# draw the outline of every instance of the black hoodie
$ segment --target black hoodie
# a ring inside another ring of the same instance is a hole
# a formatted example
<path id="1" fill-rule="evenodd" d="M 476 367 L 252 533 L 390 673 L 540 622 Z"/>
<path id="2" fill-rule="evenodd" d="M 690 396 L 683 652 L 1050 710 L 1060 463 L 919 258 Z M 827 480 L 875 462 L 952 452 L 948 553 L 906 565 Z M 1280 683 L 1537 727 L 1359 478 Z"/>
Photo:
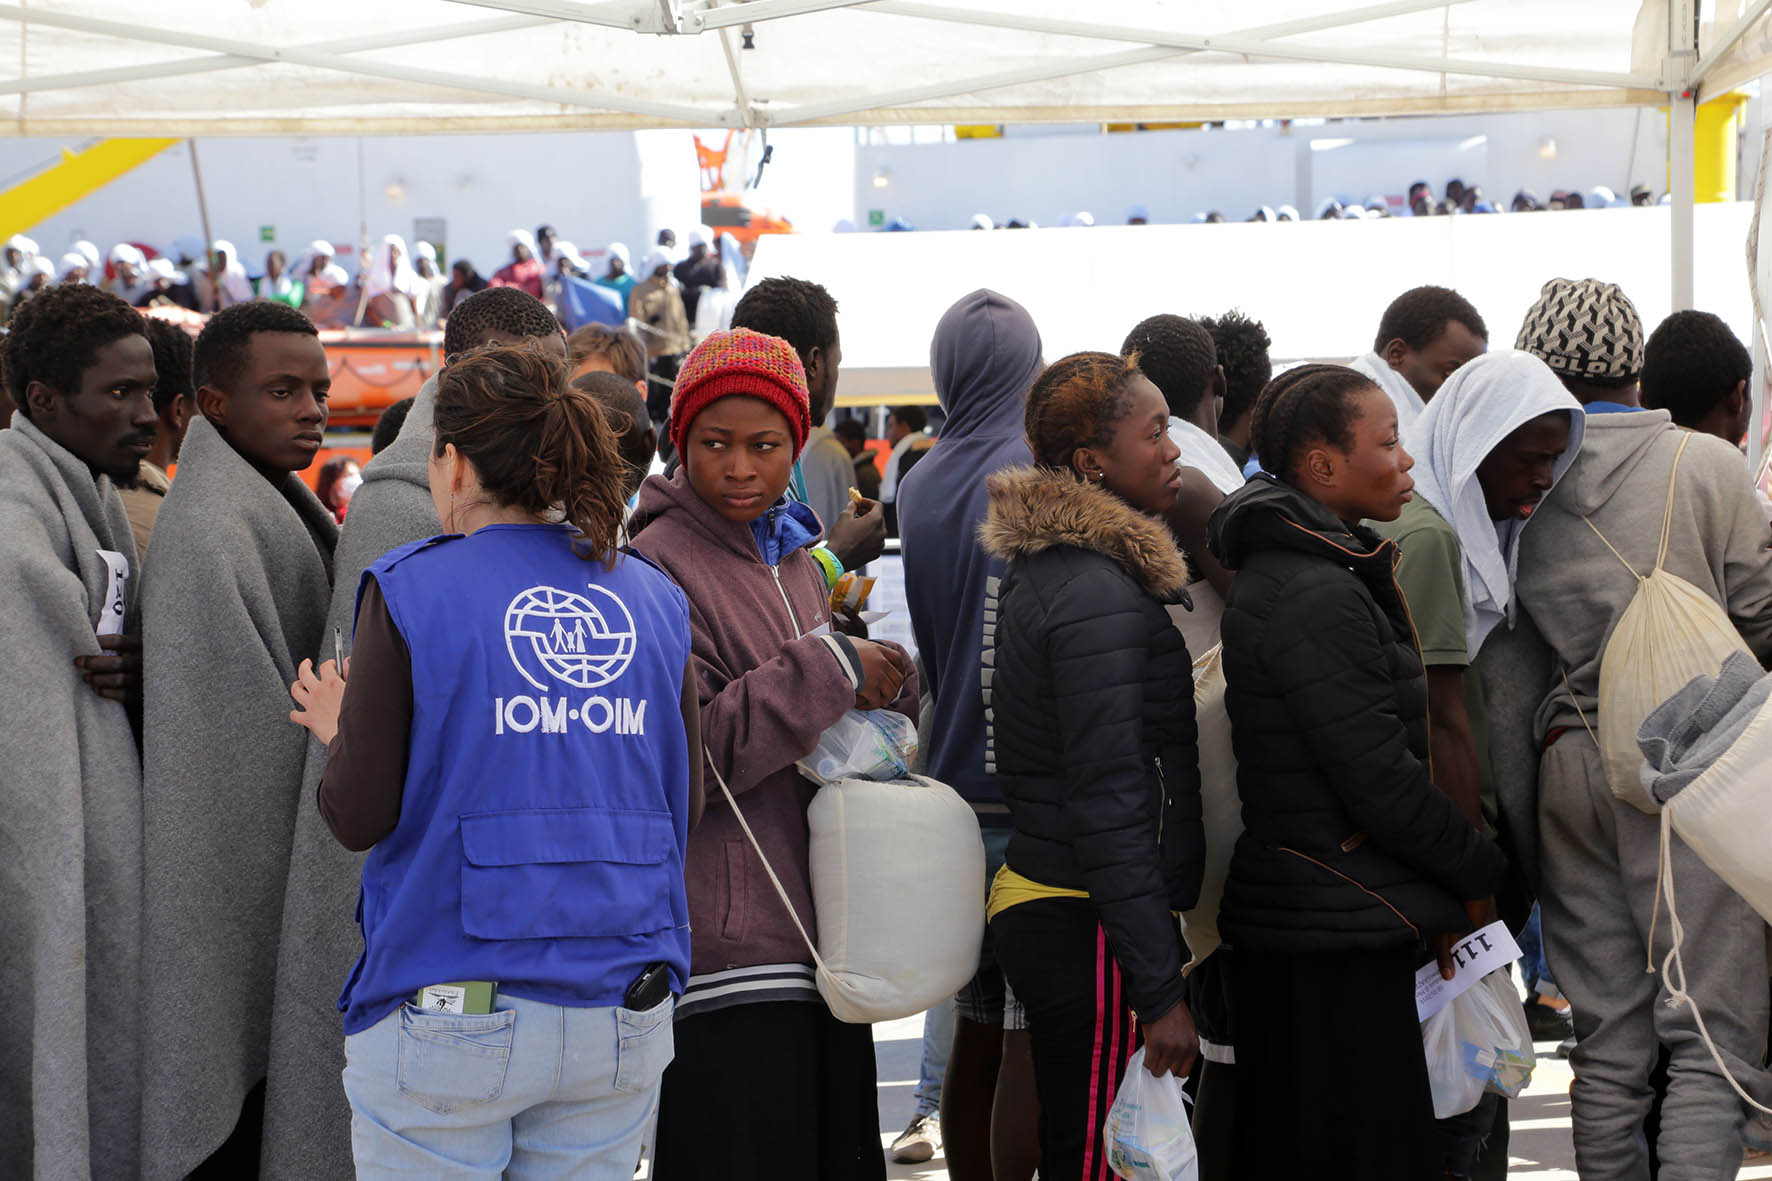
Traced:
<path id="1" fill-rule="evenodd" d="M 1500 886 L 1506 862 L 1430 780 L 1426 680 L 1406 605 L 1393 577 L 1397 546 L 1360 526 L 1348 526 L 1317 502 L 1264 473 L 1224 501 L 1209 520 L 1208 544 L 1221 563 L 1237 572 L 1222 624 L 1227 695 L 1245 829 L 1232 856 L 1220 924 L 1233 946 L 1269 953 L 1330 952 L 1406 945 L 1425 936 L 1466 929 L 1463 901 L 1488 897 Z"/>

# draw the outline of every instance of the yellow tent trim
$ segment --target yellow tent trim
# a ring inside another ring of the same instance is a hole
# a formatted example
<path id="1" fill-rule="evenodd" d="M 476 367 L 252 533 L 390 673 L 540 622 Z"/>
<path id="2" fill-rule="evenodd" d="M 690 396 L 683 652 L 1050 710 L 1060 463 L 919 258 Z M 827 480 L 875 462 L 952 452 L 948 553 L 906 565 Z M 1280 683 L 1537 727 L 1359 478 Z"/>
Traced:
<path id="1" fill-rule="evenodd" d="M 0 193 L 0 240 L 27 230 L 113 181 L 179 141 L 175 138 L 143 138 L 139 139 L 105 139 L 81 151 L 65 150 L 62 162 Z"/>

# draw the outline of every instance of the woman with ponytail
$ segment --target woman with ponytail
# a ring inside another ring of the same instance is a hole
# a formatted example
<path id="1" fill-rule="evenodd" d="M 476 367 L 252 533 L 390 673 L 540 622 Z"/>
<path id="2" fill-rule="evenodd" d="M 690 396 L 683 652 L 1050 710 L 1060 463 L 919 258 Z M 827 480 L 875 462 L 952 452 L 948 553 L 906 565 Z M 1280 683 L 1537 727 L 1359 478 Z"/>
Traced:
<path id="1" fill-rule="evenodd" d="M 686 599 L 657 567 L 619 548 L 624 468 L 595 399 L 570 387 L 562 360 L 520 345 L 458 359 L 439 376 L 429 479 L 443 534 L 387 553 L 362 577 L 351 661 L 301 669 L 292 717 L 329 746 L 317 804 L 333 833 L 350 850 L 368 850 L 358 914 L 365 950 L 340 995 L 358 1177 L 465 1175 L 631 1177 L 673 1048 L 671 1014 L 689 973 L 688 907 L 682 878 L 688 833 L 701 808 L 700 745 Z"/>
<path id="2" fill-rule="evenodd" d="M 1396 407 L 1368 377 L 1346 367 L 1308 364 L 1270 382 L 1252 411 L 1251 444 L 1267 469 L 1225 499 L 1209 521 L 1208 542 L 1219 562 L 1236 573 L 1222 622 L 1224 665 L 1245 831 L 1232 854 L 1219 927 L 1235 951 L 1230 1000 L 1237 1019 L 1233 1175 L 1428 1179 L 1443 1175 L 1414 994 L 1415 969 L 1439 952 L 1442 972 L 1450 976 L 1447 940 L 1478 923 L 1505 871 L 1504 859 L 1432 781 L 1428 754 L 1427 685 L 1408 610 L 1393 576 L 1398 548 L 1359 522 L 1395 520 L 1411 496 L 1410 458 L 1399 442 Z"/>

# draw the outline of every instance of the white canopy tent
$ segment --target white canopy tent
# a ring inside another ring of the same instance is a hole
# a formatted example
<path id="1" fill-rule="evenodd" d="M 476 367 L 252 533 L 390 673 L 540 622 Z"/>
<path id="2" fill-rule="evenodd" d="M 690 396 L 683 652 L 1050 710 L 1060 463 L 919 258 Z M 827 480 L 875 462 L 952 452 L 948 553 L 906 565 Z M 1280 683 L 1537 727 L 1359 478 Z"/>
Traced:
<path id="1" fill-rule="evenodd" d="M 315 134 L 619 127 L 1052 121 L 1162 121 L 1272 116 L 1384 114 L 1665 103 L 1669 94 L 1722 90 L 1772 69 L 1772 23 L 1767 0 L 1391 0 L 1355 7 L 1304 0 L 1241 0 L 1235 5 L 1162 0 L 1125 0 L 1095 7 L 1115 23 L 1079 17 L 1080 6 L 1057 0 L 594 0 L 184 0 L 147 11 L 131 0 L 34 0 L 0 6 L 0 124 L 21 135 Z"/>
<path id="2" fill-rule="evenodd" d="M 1772 70 L 1772 0 L 1391 0 L 1350 9 L 1308 0 L 1243 0 L 1232 6 L 1173 0 L 1117 0 L 1112 24 L 1080 18 L 1070 0 L 452 0 L 183 0 L 144 16 L 134 0 L 36 0 L 0 6 L 0 72 L 0 126 L 17 135 L 349 134 L 684 126 L 1055 121 L 1163 121 L 1667 104 L 1673 112 L 1670 161 L 1676 209 L 1672 232 L 1676 304 L 1690 303 L 1692 120 L 1697 101 Z"/>
<path id="3" fill-rule="evenodd" d="M 1697 102 L 1772 70 L 1772 0 L 1389 0 L 1353 8 L 1311 0 L 1252 0 L 1210 5 L 1193 0 L 1122 0 L 1084 12 L 1069 0 L 331 0 L 182 0 L 146 11 L 133 0 L 32 0 L 0 6 L 0 126 L 14 135 L 364 134 L 608 128 L 1083 121 L 1170 121 L 1646 105 L 1670 108 L 1672 306 L 1691 307 L 1693 292 L 1693 124 Z"/>

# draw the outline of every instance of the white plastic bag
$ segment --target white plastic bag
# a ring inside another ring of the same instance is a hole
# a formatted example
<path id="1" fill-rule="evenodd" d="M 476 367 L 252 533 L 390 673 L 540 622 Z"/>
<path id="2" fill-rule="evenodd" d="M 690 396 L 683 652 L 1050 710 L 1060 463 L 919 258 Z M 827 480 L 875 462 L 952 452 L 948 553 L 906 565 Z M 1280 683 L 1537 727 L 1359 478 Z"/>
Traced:
<path id="1" fill-rule="evenodd" d="M 1505 967 L 1491 972 L 1421 1024 L 1436 1119 L 1446 1119 L 1474 1109 L 1486 1090 L 1516 1099 L 1530 1080 L 1536 1061 L 1522 1004 Z"/>
<path id="2" fill-rule="evenodd" d="M 1118 1177 L 1134 1181 L 1193 1181 L 1199 1177 L 1198 1164 L 1182 1080 L 1173 1075 L 1153 1076 L 1145 1068 L 1145 1050 L 1141 1047 L 1131 1057 L 1103 1129 L 1108 1163 Z"/>
<path id="3" fill-rule="evenodd" d="M 824 731 L 814 749 L 795 764 L 809 778 L 822 786 L 855 779 L 882 781 L 907 777 L 917 752 L 917 733 L 915 724 L 903 714 L 884 709 L 864 711 L 851 709 L 837 722 Z"/>

